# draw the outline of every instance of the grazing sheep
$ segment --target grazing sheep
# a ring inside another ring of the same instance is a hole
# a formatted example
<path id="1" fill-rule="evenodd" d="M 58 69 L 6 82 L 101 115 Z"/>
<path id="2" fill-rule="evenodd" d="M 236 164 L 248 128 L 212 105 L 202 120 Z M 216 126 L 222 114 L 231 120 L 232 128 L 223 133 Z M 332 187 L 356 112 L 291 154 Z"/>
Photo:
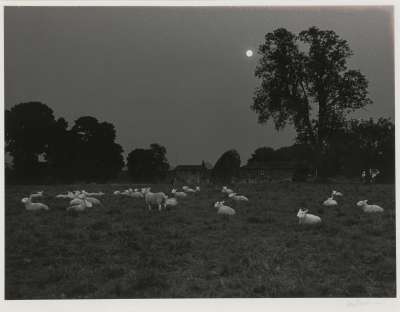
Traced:
<path id="1" fill-rule="evenodd" d="M 304 210 L 300 208 L 298 212 L 297 216 L 299 219 L 299 224 L 316 224 L 321 223 L 321 218 L 317 216 L 312 214 L 308 214 L 308 209 L 306 210 Z"/>
<path id="2" fill-rule="evenodd" d="M 200 192 L 200 187 L 198 186 L 195 187 L 195 192 Z"/>
<path id="3" fill-rule="evenodd" d="M 116 195 L 120 195 L 121 193 L 121 192 L 117 190 L 118 191 L 114 191 L 113 194 Z"/>
<path id="4" fill-rule="evenodd" d="M 242 195 L 238 195 L 235 193 L 231 193 L 227 196 L 230 198 L 231 198 L 236 201 L 248 201 L 248 198 Z"/>
<path id="5" fill-rule="evenodd" d="M 217 213 L 219 214 L 228 215 L 235 215 L 235 213 L 236 213 L 234 209 L 228 206 L 224 205 L 224 201 L 220 201 L 222 202 L 216 202 L 214 205 L 215 208 L 219 208 L 218 209 Z"/>
<path id="6" fill-rule="evenodd" d="M 31 197 L 26 197 L 21 200 L 21 201 L 25 206 L 26 210 L 32 211 L 45 210 L 49 210 L 49 207 L 46 205 L 42 203 L 34 203 L 31 201 Z"/>
<path id="7" fill-rule="evenodd" d="M 166 202 L 167 196 L 162 192 L 154 193 L 150 191 L 150 188 L 143 188 L 142 191 L 144 194 L 145 198 L 145 202 L 148 207 L 149 210 L 151 210 L 151 206 L 158 206 L 158 210 L 161 211 L 163 207 L 164 209 L 166 206 Z"/>
<path id="8" fill-rule="evenodd" d="M 384 210 L 383 208 L 377 205 L 369 205 L 367 202 L 367 200 L 363 200 L 356 203 L 357 206 L 362 208 L 364 212 L 368 213 L 383 212 Z"/>
<path id="9" fill-rule="evenodd" d="M 185 197 L 188 195 L 184 192 L 179 192 L 175 189 L 172 189 L 171 193 L 175 195 L 173 196 L 180 197 Z"/>
<path id="10" fill-rule="evenodd" d="M 322 205 L 330 207 L 333 206 L 337 206 L 337 201 L 332 198 L 334 197 L 330 197 L 322 203 L 324 204 Z"/>
<path id="11" fill-rule="evenodd" d="M 190 193 L 195 193 L 196 191 L 196 190 L 191 188 L 187 188 L 186 187 L 185 192 Z"/>
<path id="12" fill-rule="evenodd" d="M 225 186 L 223 186 L 222 189 L 222 193 L 226 193 L 229 194 L 233 193 L 233 190 L 230 189 Z"/>
<path id="13" fill-rule="evenodd" d="M 182 186 L 182 188 L 185 192 L 186 190 L 186 189 L 190 188 L 189 187 L 185 185 L 186 186 Z"/>

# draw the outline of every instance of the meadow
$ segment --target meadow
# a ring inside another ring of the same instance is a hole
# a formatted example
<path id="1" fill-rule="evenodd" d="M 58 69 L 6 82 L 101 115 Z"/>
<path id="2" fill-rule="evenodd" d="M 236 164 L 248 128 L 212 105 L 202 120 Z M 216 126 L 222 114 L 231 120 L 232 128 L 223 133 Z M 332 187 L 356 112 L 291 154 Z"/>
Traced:
<path id="1" fill-rule="evenodd" d="M 228 200 L 218 187 L 203 185 L 201 192 L 180 200 L 178 206 L 160 212 L 156 209 L 147 211 L 143 199 L 112 195 L 113 191 L 143 185 L 99 184 L 42 186 L 5 186 L 5 299 L 127 298 L 306 297 L 396 297 L 395 204 L 395 185 L 287 183 L 233 185 L 233 189 L 249 197 L 249 203 L 236 203 Z M 66 211 L 68 200 L 55 198 L 56 194 L 76 189 L 90 191 L 102 191 L 107 194 L 100 198 L 104 206 L 97 206 L 82 212 Z M 39 190 L 44 190 L 44 197 L 36 200 L 50 206 L 50 211 L 27 212 L 21 202 L 22 197 Z M 296 214 L 301 206 L 322 218 L 322 224 L 315 226 L 300 226 Z M 354 204 L 363 198 L 380 205 L 386 210 L 381 214 L 366 214 Z M 214 202 L 222 199 L 236 210 L 236 215 L 230 217 L 217 215 Z M 338 198 L 339 205 L 334 208 L 323 207 L 321 203 L 330 195 L 332 189 L 344 192 L 343 198 Z M 153 191 L 171 192 L 170 185 L 151 185 Z"/>

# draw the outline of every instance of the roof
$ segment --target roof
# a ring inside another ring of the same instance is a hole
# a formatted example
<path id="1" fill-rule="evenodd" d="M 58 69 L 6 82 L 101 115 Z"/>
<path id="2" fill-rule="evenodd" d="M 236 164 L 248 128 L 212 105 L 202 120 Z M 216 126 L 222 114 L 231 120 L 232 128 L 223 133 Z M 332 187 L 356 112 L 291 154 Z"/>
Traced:
<path id="1" fill-rule="evenodd" d="M 241 170 L 244 169 L 244 170 L 248 169 L 252 170 L 261 169 L 294 169 L 295 165 L 295 163 L 294 162 L 286 161 L 271 161 L 267 163 L 256 163 L 250 164 L 243 166 L 240 168 Z"/>

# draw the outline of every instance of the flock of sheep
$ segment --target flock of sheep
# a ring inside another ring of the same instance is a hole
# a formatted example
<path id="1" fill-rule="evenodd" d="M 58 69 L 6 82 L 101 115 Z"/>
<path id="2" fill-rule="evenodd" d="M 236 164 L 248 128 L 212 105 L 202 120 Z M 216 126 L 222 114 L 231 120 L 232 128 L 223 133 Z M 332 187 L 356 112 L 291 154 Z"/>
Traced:
<path id="1" fill-rule="evenodd" d="M 191 188 L 187 186 L 183 186 L 181 192 L 173 188 L 171 192 L 174 197 L 170 197 L 162 192 L 151 192 L 151 188 L 147 187 L 139 189 L 130 189 L 122 191 L 114 191 L 113 195 L 123 195 L 135 198 L 143 198 L 149 210 L 156 206 L 160 211 L 169 206 L 175 206 L 179 204 L 177 198 L 185 198 L 190 194 L 200 192 L 200 187 Z M 102 192 L 90 193 L 83 190 L 56 195 L 56 198 L 70 199 L 69 205 L 66 210 L 82 211 L 94 205 L 101 205 L 101 201 L 95 197 L 106 195 Z M 22 202 L 25 206 L 26 210 L 34 211 L 41 210 L 49 210 L 48 206 L 42 203 L 34 202 L 31 199 L 43 196 L 43 191 L 40 192 L 34 193 L 29 196 L 22 199 Z M 321 217 L 308 213 L 307 209 L 300 209 L 297 214 L 300 224 L 317 224 L 322 222 Z M 369 213 L 384 212 L 383 208 L 377 205 L 371 205 L 367 203 L 367 199 L 357 202 L 356 206 L 361 207 L 364 212 Z M 225 205 L 225 201 L 217 201 L 214 205 L 218 214 L 227 215 L 235 215 L 236 211 L 229 206 Z M 227 187 L 223 185 L 221 192 L 228 196 L 228 198 L 237 201 L 246 202 L 250 200 L 244 195 L 239 195 Z M 334 197 L 343 196 L 342 193 L 333 190 L 330 197 L 321 204 L 330 207 L 339 205 Z"/>

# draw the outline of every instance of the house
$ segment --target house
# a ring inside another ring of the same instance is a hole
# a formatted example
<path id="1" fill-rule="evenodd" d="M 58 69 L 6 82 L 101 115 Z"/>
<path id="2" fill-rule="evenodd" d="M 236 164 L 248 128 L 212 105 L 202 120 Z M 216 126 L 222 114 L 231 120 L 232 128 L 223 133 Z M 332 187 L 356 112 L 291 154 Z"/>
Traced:
<path id="1" fill-rule="evenodd" d="M 174 168 L 171 172 L 171 176 L 172 178 L 173 184 L 181 183 L 191 185 L 199 184 L 204 183 L 208 183 L 210 178 L 210 171 L 203 162 L 201 165 L 179 165 Z"/>
<path id="2" fill-rule="evenodd" d="M 287 161 L 272 161 L 265 163 L 256 163 L 245 165 L 240 168 L 239 179 L 241 182 L 252 183 L 264 182 L 268 181 L 279 180 L 292 179 L 295 169 L 295 163 Z"/>

